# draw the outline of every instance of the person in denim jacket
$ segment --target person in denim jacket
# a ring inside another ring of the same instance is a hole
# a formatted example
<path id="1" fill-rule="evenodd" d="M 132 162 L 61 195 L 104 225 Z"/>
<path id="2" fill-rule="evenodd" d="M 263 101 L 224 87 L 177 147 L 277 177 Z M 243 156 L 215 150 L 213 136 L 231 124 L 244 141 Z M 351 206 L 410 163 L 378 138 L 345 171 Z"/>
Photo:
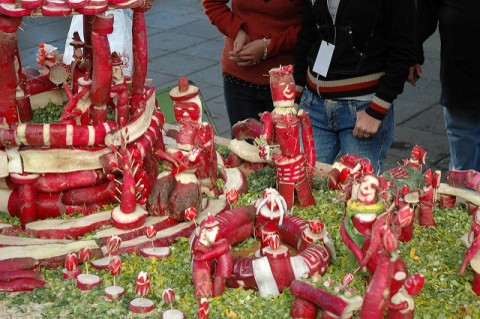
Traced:
<path id="1" fill-rule="evenodd" d="M 376 173 L 380 171 L 393 139 L 394 131 L 393 102 L 402 91 L 409 72 L 410 63 L 415 60 L 416 47 L 415 40 L 416 33 L 415 0 L 311 0 L 306 2 L 295 52 L 294 78 L 297 85 L 297 102 L 300 108 L 308 112 L 312 121 L 317 158 L 319 162 L 333 163 L 339 154 L 353 154 L 369 159 Z"/>
<path id="2" fill-rule="evenodd" d="M 473 169 L 480 172 L 480 43 L 478 39 L 480 28 L 478 21 L 478 14 L 480 10 L 480 0 L 417 0 L 418 34 L 418 53 L 416 66 L 412 67 L 409 82 L 415 85 L 417 76 L 421 77 L 422 73 L 421 65 L 424 61 L 422 43 L 436 31 L 438 26 L 441 42 L 440 66 L 441 98 L 440 102 L 444 109 L 444 117 L 451 157 L 449 166 L 450 170 L 466 170 Z"/>

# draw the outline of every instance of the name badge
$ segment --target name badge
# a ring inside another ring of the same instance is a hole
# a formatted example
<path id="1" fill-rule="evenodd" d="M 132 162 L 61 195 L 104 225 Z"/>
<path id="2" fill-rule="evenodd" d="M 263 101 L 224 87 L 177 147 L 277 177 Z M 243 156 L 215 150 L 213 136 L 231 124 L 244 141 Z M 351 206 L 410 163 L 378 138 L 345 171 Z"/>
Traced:
<path id="1" fill-rule="evenodd" d="M 325 77 L 327 76 L 328 71 L 332 58 L 335 46 L 335 45 L 332 44 L 322 40 L 313 68 L 313 71 Z"/>

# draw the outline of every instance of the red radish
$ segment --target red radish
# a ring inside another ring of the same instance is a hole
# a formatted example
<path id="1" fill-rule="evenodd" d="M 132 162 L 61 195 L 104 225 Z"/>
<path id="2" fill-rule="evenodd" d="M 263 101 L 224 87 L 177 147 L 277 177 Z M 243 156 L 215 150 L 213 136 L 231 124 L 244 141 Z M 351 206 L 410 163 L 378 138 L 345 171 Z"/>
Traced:
<path id="1" fill-rule="evenodd" d="M 111 254 L 117 250 L 120 246 L 121 242 L 121 239 L 116 235 L 112 235 L 107 241 L 106 249 L 107 251 L 107 256 L 93 261 L 91 263 L 93 267 L 99 270 L 108 268 L 112 258 Z"/>
<path id="2" fill-rule="evenodd" d="M 130 311 L 134 312 L 135 313 L 146 313 L 150 312 L 154 309 L 154 305 L 153 301 L 147 298 L 137 298 L 135 299 L 134 299 L 130 302 L 129 307 Z"/>
<path id="3" fill-rule="evenodd" d="M 39 263 L 40 262 L 36 259 L 28 257 L 22 257 L 18 258 L 7 258 L 9 259 L 0 260 L 0 272 L 4 272 L 12 270 L 16 270 L 33 269 L 38 267 Z"/>
<path id="4" fill-rule="evenodd" d="M 0 281 L 9 281 L 21 278 L 32 278 L 40 280 L 44 280 L 44 276 L 42 272 L 36 270 L 32 270 L 28 269 L 30 270 L 13 270 L 2 272 L 0 272 Z"/>
<path id="5" fill-rule="evenodd" d="M 82 248 L 81 248 L 78 254 L 80 260 L 85 264 L 86 270 L 86 274 L 88 274 L 88 262 L 92 256 L 92 253 L 90 249 L 85 247 L 84 247 Z"/>
<path id="6" fill-rule="evenodd" d="M 78 268 L 78 262 L 77 255 L 74 253 L 68 253 L 65 259 L 65 267 L 62 271 L 63 277 L 64 279 L 68 279 L 73 278 L 71 279 L 76 279 L 79 274 L 80 274 L 82 269 Z"/>
<path id="7" fill-rule="evenodd" d="M 162 298 L 165 303 L 172 305 L 175 299 L 175 293 L 173 289 L 169 288 L 167 289 L 165 289 L 162 293 Z"/>
<path id="8" fill-rule="evenodd" d="M 88 274 L 79 274 L 77 277 L 77 287 L 82 290 L 84 291 L 92 289 L 95 286 L 100 284 L 101 283 L 101 279 L 98 275 Z"/>
<path id="9" fill-rule="evenodd" d="M 0 292 L 11 292 L 30 291 L 36 289 L 36 288 L 45 286 L 46 282 L 45 281 L 33 278 L 18 278 L 20 279 L 16 279 L 9 281 L 4 282 L 0 282 Z"/>
<path id="10" fill-rule="evenodd" d="M 393 272 L 393 264 L 390 260 L 390 256 L 385 253 L 381 253 L 378 261 L 378 265 L 367 288 L 363 303 L 359 317 L 361 319 L 379 319 L 384 318 L 384 312 L 387 305 L 390 294 L 389 288 Z"/>
<path id="11" fill-rule="evenodd" d="M 125 293 L 125 289 L 123 287 L 117 286 L 109 286 L 104 289 L 104 290 L 106 297 L 110 300 L 115 300 L 119 298 Z"/>
<path id="12" fill-rule="evenodd" d="M 109 273 L 114 277 L 119 275 L 121 271 L 121 260 L 119 256 L 112 256 L 112 257 L 108 266 Z M 115 284 L 115 277 L 114 279 L 114 286 Z"/>
<path id="13" fill-rule="evenodd" d="M 291 289 L 292 294 L 297 297 L 307 301 L 313 303 L 321 308 L 323 312 L 331 313 L 333 317 L 326 317 L 329 318 L 350 318 L 353 312 L 354 311 L 359 309 L 362 301 L 361 297 L 357 296 L 351 298 L 347 298 L 343 296 L 336 296 L 320 288 L 315 288 L 310 284 L 297 279 L 292 282 Z M 294 304 L 298 302 L 295 300 L 292 308 L 292 312 L 299 309 Z M 300 318 L 291 313 L 293 318 Z"/>
<path id="14" fill-rule="evenodd" d="M 194 221 L 196 224 L 195 219 L 197 216 L 197 211 L 195 207 L 189 207 L 191 208 L 187 208 L 184 213 L 185 218 L 189 221 Z"/>
<path id="15" fill-rule="evenodd" d="M 309 229 L 315 234 L 319 234 L 323 231 L 324 227 L 324 223 L 322 221 L 318 220 L 311 220 L 309 223 Z"/>
<path id="16" fill-rule="evenodd" d="M 198 310 L 197 313 L 198 319 L 208 319 L 209 307 L 209 303 L 207 298 L 201 298 L 199 302 Z"/>
<path id="17" fill-rule="evenodd" d="M 149 299 L 144 297 L 149 293 L 150 287 L 150 279 L 148 273 L 142 271 L 137 275 L 135 289 L 136 294 L 140 296 L 140 298 L 137 298 L 131 301 L 129 306 L 131 311 L 137 313 L 144 313 L 152 311 L 154 307 L 154 303 Z"/>
<path id="18" fill-rule="evenodd" d="M 275 251 L 279 249 L 280 245 L 280 236 L 277 234 L 273 234 L 269 237 L 268 242 L 268 244 L 271 249 Z"/>
<path id="19" fill-rule="evenodd" d="M 156 236 L 157 232 L 156 228 L 152 225 L 148 225 L 145 231 L 145 233 L 146 237 L 150 239 Z"/>
<path id="20" fill-rule="evenodd" d="M 235 204 L 238 200 L 238 193 L 236 189 L 229 189 L 226 194 L 226 198 L 228 203 L 229 203 L 230 207 Z"/>
<path id="21" fill-rule="evenodd" d="M 124 288 L 115 285 L 116 276 L 120 275 L 121 269 L 121 260 L 119 256 L 112 256 L 109 263 L 108 268 L 109 272 L 113 277 L 113 286 L 106 287 L 104 291 L 108 299 L 112 300 L 116 300 L 117 299 L 123 295 L 125 291 Z"/>
<path id="22" fill-rule="evenodd" d="M 135 293 L 141 297 L 145 297 L 148 293 L 150 289 L 150 279 L 148 273 L 141 271 L 137 276 L 136 280 Z"/>
<path id="23" fill-rule="evenodd" d="M 122 241 L 117 235 L 114 235 L 108 239 L 107 244 L 107 251 L 109 255 L 114 252 L 119 248 Z"/>

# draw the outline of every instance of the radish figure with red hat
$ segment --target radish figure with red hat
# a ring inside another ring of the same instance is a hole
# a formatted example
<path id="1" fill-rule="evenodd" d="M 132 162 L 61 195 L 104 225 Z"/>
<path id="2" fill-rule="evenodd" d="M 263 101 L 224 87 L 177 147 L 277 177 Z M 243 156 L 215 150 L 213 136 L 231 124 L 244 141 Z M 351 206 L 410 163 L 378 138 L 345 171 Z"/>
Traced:
<path id="1" fill-rule="evenodd" d="M 231 253 L 230 246 L 225 238 L 220 238 L 220 233 L 219 222 L 209 213 L 207 218 L 203 220 L 193 236 L 191 247 L 192 257 L 192 275 L 195 288 L 195 296 L 198 298 L 208 298 L 221 295 L 224 292 L 227 278 L 231 276 L 233 268 L 233 258 Z"/>
<path id="2" fill-rule="evenodd" d="M 260 138 L 255 139 L 260 149 L 260 156 L 273 161 L 275 168 L 277 189 L 286 201 L 288 210 L 293 206 L 296 193 L 300 205 L 304 207 L 316 204 L 311 191 L 311 184 L 316 161 L 316 154 L 311 123 L 308 114 L 303 110 L 297 111 L 294 106 L 295 94 L 295 83 L 293 79 L 293 65 L 287 65 L 269 70 L 270 80 L 270 85 L 274 107 L 272 112 L 264 112 L 261 116 L 261 120 L 264 124 L 263 131 Z M 300 136 L 300 127 L 302 136 L 303 150 L 301 149 Z"/>
<path id="3" fill-rule="evenodd" d="M 91 61 L 87 62 L 84 58 L 83 50 L 86 45 L 85 41 L 82 41 L 78 32 L 74 32 L 72 39 L 72 41 L 68 44 L 73 47 L 73 58 L 70 67 L 71 72 L 72 76 L 72 82 L 73 86 L 72 89 L 74 93 L 78 93 L 78 80 L 85 75 L 86 72 L 89 72 Z"/>
<path id="4" fill-rule="evenodd" d="M 420 293 L 423 288 L 424 284 L 424 276 L 417 273 L 407 278 L 404 283 L 403 286 L 396 294 L 392 296 L 388 305 L 387 319 L 414 319 L 414 301 L 413 297 Z"/>

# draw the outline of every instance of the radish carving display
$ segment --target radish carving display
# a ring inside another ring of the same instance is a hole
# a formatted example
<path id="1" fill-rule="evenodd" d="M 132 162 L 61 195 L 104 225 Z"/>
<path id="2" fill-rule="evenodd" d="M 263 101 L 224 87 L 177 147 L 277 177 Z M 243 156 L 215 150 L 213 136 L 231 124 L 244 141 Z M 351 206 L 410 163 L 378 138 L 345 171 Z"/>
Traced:
<path id="1" fill-rule="evenodd" d="M 78 266 L 78 259 L 76 254 L 74 253 L 69 253 L 65 258 L 65 266 L 62 270 L 64 280 L 65 279 L 77 279 L 78 275 L 81 273 L 81 269 Z"/>
<path id="2" fill-rule="evenodd" d="M 97 259 L 91 262 L 92 266 L 97 269 L 104 269 L 108 268 L 112 258 L 113 258 L 112 253 L 116 252 L 120 246 L 120 245 L 122 241 L 120 237 L 116 235 L 112 235 L 107 241 L 107 254 L 104 258 Z"/>

